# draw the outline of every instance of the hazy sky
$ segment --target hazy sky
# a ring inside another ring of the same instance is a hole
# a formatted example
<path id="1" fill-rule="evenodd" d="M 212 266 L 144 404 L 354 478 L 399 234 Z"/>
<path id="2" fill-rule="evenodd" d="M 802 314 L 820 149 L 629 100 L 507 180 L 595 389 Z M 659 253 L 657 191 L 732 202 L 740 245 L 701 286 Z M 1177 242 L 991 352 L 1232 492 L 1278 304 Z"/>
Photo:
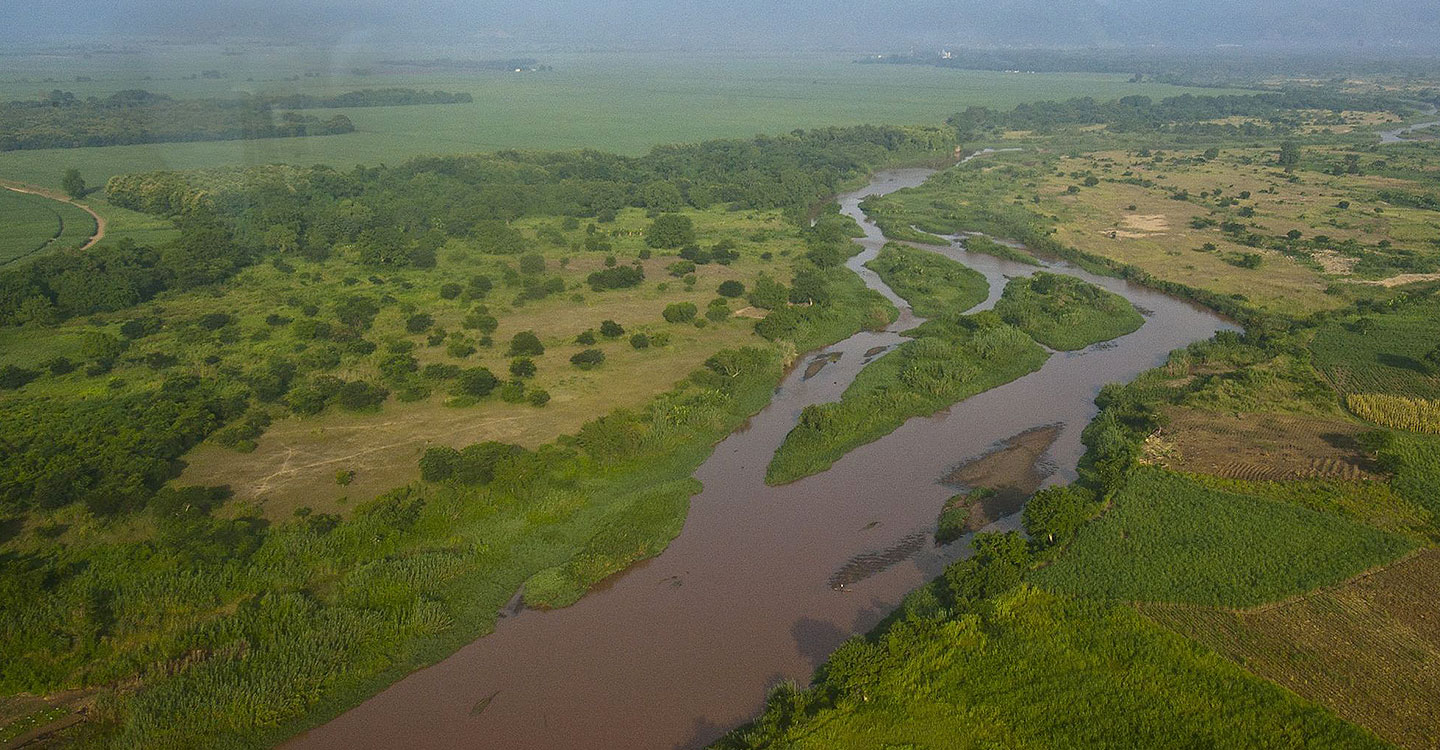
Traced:
<path id="1" fill-rule="evenodd" d="M 1218 44 L 1319 48 L 1440 50 L 1440 0 L 924 0 L 535 0 L 531 3 L 489 0 L 67 0 L 0 0 L 0 39 L 33 39 L 57 34 L 171 36 L 204 39 L 265 36 L 318 39 L 367 37 L 448 42 L 507 40 L 516 47 L 551 48 L 559 46 L 753 48 L 788 45 L 809 48 L 828 46 L 869 51 L 948 43 L 985 46 L 1208 46 Z"/>

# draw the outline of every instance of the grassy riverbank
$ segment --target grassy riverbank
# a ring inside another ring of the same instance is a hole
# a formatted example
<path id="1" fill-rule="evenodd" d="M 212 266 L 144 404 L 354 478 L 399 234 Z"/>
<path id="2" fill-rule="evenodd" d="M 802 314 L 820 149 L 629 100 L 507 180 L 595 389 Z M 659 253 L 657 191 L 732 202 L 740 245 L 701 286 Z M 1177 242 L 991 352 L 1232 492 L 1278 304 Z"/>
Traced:
<path id="1" fill-rule="evenodd" d="M 864 368 L 844 393 L 841 402 L 806 406 L 796 427 L 788 435 L 767 468 L 766 483 L 783 484 L 823 471 L 851 450 L 885 436 L 913 417 L 930 415 L 968 397 L 1010 381 L 1039 368 L 1048 355 L 1023 333 L 989 316 L 973 316 L 953 323 L 933 319 L 909 333 L 916 337 Z"/>
<path id="2" fill-rule="evenodd" d="M 875 258 L 866 263 L 866 267 L 876 272 L 888 286 L 909 303 L 917 316 L 953 320 L 988 297 L 988 284 L 983 275 L 964 265 L 933 252 L 891 243 L 885 246 Z"/>

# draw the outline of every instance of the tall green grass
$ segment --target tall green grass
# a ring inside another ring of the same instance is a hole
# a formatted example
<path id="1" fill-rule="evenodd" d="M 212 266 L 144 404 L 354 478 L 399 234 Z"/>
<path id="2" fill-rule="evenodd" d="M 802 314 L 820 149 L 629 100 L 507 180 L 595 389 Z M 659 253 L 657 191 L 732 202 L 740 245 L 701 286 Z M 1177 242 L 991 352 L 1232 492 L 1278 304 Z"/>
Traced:
<path id="1" fill-rule="evenodd" d="M 1143 325 L 1144 319 L 1131 303 L 1123 297 L 1073 277 L 1037 271 L 1034 276 L 1011 279 L 994 309 L 1006 322 L 1019 328 L 1043 344 L 1058 350 L 1076 350 L 1135 331 Z"/>
<path id="2" fill-rule="evenodd" d="M 953 320 L 988 297 L 988 283 L 982 274 L 962 264 L 935 253 L 896 244 L 887 244 L 875 258 L 866 263 L 866 267 L 876 272 L 887 285 L 910 303 L 916 315 L 927 318 L 941 318 Z"/>
<path id="3" fill-rule="evenodd" d="M 771 484 L 787 483 L 825 470 L 851 450 L 887 435 L 912 417 L 929 415 L 968 397 L 1010 381 L 1041 367 L 1048 355 L 1024 334 L 989 317 L 965 318 L 962 324 L 933 320 L 910 332 L 916 337 L 864 368 L 843 394 L 841 402 L 805 407 L 798 423 L 787 436 L 767 468 L 766 481 Z"/>
<path id="4" fill-rule="evenodd" d="M 1292 748 L 1296 747 L 1383 748 L 1386 744 L 1369 733 L 1157 625 L 1126 606 L 1065 597 L 1024 586 L 997 597 L 975 613 L 951 619 L 913 618 L 897 622 L 873 642 L 852 641 L 831 657 L 814 687 L 801 693 L 784 686 L 772 692 L 764 717 L 717 744 L 720 749 L 777 748 L 840 750 L 886 748 Z"/>

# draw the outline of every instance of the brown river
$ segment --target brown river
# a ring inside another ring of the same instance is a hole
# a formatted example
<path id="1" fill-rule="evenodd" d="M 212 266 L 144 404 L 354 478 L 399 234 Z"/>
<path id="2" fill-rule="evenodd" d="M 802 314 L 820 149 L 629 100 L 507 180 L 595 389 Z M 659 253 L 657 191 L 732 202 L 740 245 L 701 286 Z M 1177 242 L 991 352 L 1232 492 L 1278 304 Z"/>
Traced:
<path id="1" fill-rule="evenodd" d="M 571 607 L 555 611 L 523 611 L 500 620 L 494 633 L 475 641 L 441 662 L 410 675 L 338 718 L 291 740 L 285 747 L 302 749 L 405 748 L 622 748 L 636 750 L 702 747 L 758 714 L 768 687 L 787 678 L 803 684 L 842 640 L 873 627 L 911 589 L 936 575 L 968 545 L 965 539 L 942 548 L 932 542 L 937 514 L 967 466 L 1005 446 L 1028 444 L 1034 449 L 1006 463 L 1030 485 L 1070 480 L 1081 452 L 1080 432 L 1096 411 L 1092 401 L 1104 383 L 1125 381 L 1163 362 L 1169 351 L 1233 327 L 1207 310 L 1122 280 L 1095 276 L 1061 262 L 1047 262 L 1049 270 L 1076 276 L 1127 297 L 1145 313 L 1146 325 L 1130 335 L 1075 353 L 1057 353 L 1036 373 L 968 399 L 933 417 L 913 419 L 887 437 L 851 452 L 828 471 L 778 488 L 763 483 L 767 462 L 806 405 L 836 400 L 864 363 L 905 339 L 899 334 L 917 322 L 904 302 L 863 266 L 885 242 L 857 207 L 862 197 L 920 184 L 931 172 L 917 169 L 882 172 L 864 189 L 839 197 L 842 209 L 865 226 L 864 251 L 849 263 L 871 286 L 896 302 L 903 314 L 886 332 L 864 332 L 800 359 L 762 412 L 720 444 L 695 474 L 705 487 L 693 500 L 683 531 L 661 555 L 611 579 Z M 934 249 L 983 273 L 992 285 L 987 307 L 998 298 L 1007 277 L 1031 274 L 1036 268 L 967 251 L 958 243 Z M 1015 528 L 1014 514 L 990 527 Z M 1038 444 L 1024 436 L 1045 435 Z"/>

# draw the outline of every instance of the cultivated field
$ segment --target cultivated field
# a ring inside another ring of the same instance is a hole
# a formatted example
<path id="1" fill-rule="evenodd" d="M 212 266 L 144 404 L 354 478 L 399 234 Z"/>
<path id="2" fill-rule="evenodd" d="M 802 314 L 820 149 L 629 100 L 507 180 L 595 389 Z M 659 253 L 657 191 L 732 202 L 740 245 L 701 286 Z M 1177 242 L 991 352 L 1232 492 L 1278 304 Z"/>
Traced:
<path id="1" fill-rule="evenodd" d="M 1427 549 L 1396 564 L 1337 586 L 1272 606 L 1239 612 L 1195 607 L 1144 605 L 1141 610 L 1153 619 L 1220 652 L 1249 671 L 1276 682 L 1403 747 L 1418 749 L 1440 746 L 1440 604 L 1440 551 Z"/>
<path id="2" fill-rule="evenodd" d="M 74 205 L 33 194 L 17 192 L 0 187 L 0 265 L 45 250 L 80 247 L 95 233 L 95 221 L 89 214 Z"/>

